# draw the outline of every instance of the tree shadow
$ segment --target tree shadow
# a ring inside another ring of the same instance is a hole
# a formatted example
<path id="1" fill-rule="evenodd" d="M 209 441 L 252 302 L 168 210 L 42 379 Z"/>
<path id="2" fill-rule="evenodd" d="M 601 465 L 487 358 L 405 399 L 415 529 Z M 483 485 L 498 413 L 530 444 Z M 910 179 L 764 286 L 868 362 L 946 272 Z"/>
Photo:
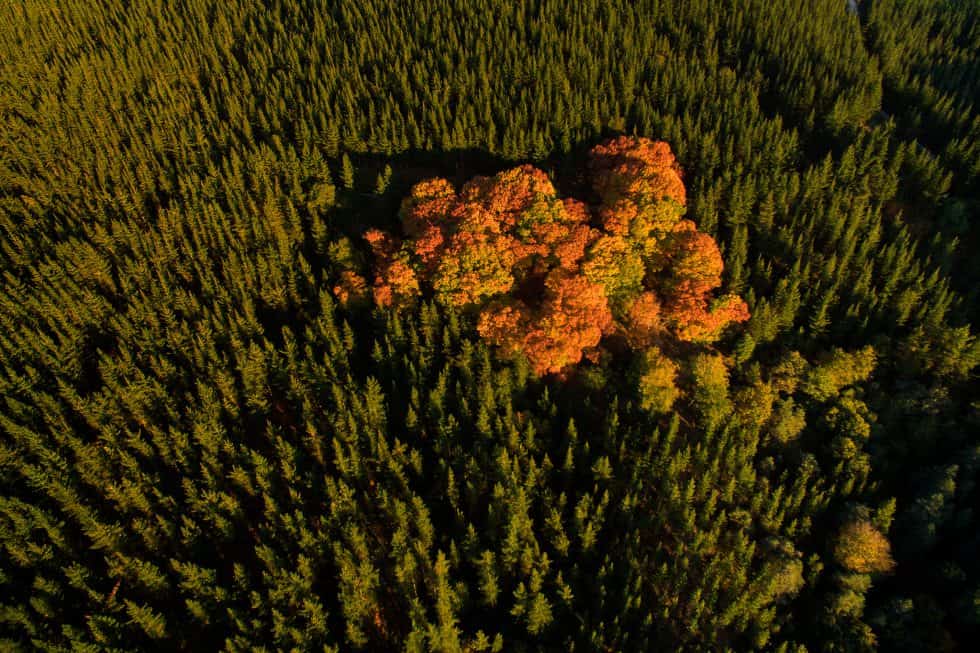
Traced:
<path id="1" fill-rule="evenodd" d="M 414 185 L 424 180 L 438 177 L 449 180 L 457 190 L 475 176 L 491 176 L 505 170 L 528 164 L 544 170 L 553 181 L 560 197 L 573 197 L 587 201 L 593 200 L 591 188 L 588 183 L 588 153 L 595 144 L 618 133 L 610 133 L 576 144 L 566 152 L 556 152 L 543 159 L 511 159 L 482 149 L 472 148 L 445 150 L 410 150 L 392 155 L 376 154 L 348 154 L 355 171 L 354 187 L 349 189 L 337 187 L 337 205 L 334 211 L 334 225 L 345 235 L 352 237 L 360 236 L 368 229 L 375 228 L 398 231 L 398 211 L 401 202 Z M 392 173 L 386 189 L 380 195 L 376 191 L 376 180 L 387 164 Z M 335 171 L 340 169 L 340 163 L 335 161 L 331 166 Z"/>

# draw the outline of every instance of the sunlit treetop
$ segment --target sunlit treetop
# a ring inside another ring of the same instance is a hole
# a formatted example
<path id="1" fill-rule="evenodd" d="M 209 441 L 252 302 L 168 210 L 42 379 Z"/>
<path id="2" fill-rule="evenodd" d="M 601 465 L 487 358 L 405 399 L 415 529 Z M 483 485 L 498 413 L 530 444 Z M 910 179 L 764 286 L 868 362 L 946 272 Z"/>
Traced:
<path id="1" fill-rule="evenodd" d="M 402 239 L 372 229 L 365 236 L 374 252 L 373 298 L 380 306 L 408 306 L 426 291 L 445 304 L 475 311 L 480 335 L 509 354 L 524 354 L 538 374 L 560 373 L 597 352 L 604 336 L 620 332 L 632 346 L 648 346 L 671 339 L 707 343 L 716 340 L 730 323 L 748 320 L 748 308 L 738 296 L 712 297 L 721 284 L 722 258 L 715 240 L 684 218 L 686 195 L 678 165 L 667 143 L 642 138 L 618 137 L 593 148 L 588 169 L 600 204 L 592 206 L 574 198 L 561 198 L 545 172 L 526 164 L 489 177 L 476 177 L 457 190 L 445 179 L 430 179 L 417 184 L 401 204 Z M 354 281 L 347 279 L 337 287 L 340 300 L 357 296 Z"/>
<path id="2" fill-rule="evenodd" d="M 683 184 L 680 168 L 667 142 L 633 137 L 621 136 L 596 146 L 590 153 L 590 165 L 593 181 L 593 187 L 605 204 L 612 204 L 623 197 L 642 205 L 660 202 L 668 198 L 682 206 L 686 205 L 686 190 Z"/>

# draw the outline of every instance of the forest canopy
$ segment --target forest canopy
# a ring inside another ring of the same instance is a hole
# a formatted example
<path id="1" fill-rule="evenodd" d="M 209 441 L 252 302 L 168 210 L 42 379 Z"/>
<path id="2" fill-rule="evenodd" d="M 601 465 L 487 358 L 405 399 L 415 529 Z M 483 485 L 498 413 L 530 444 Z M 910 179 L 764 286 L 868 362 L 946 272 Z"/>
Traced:
<path id="1" fill-rule="evenodd" d="M 980 231 L 980 4 L 954 0 L 180 0 L 7 0 L 0 3 L 0 651 L 605 651 L 942 652 L 968 649 L 980 636 L 980 381 Z"/>

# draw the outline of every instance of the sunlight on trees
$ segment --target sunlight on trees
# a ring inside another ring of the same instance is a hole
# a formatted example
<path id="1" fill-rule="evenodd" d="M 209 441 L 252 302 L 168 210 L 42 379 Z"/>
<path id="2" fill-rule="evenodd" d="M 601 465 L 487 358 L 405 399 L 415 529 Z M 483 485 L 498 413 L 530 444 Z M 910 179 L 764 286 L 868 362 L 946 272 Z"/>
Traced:
<path id="1" fill-rule="evenodd" d="M 619 137 L 594 147 L 590 155 L 589 171 L 601 204 L 593 209 L 574 199 L 561 199 L 545 173 L 527 164 L 487 177 L 473 178 L 457 192 L 447 180 L 433 179 L 416 184 L 401 205 L 402 239 L 374 230 L 364 234 L 375 255 L 374 299 L 380 306 L 406 306 L 428 288 L 440 303 L 478 312 L 478 333 L 504 351 L 526 355 L 536 374 L 560 373 L 587 357 L 593 357 L 603 337 L 619 331 L 634 345 L 651 344 L 660 337 L 708 344 L 718 339 L 726 326 L 749 319 L 746 303 L 735 295 L 711 296 L 722 283 L 722 260 L 715 240 L 684 219 L 686 195 L 678 166 L 668 144 L 644 138 Z M 359 295 L 356 278 L 344 276 L 335 293 L 342 302 Z"/>

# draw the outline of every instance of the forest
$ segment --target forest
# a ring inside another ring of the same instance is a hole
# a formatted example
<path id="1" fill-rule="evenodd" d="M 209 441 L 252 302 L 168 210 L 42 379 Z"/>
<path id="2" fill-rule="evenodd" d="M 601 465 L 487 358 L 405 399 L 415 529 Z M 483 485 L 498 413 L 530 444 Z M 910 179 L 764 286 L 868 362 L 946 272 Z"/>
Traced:
<path id="1" fill-rule="evenodd" d="M 0 651 L 610 652 L 614 651 L 965 652 L 980 638 L 980 6 L 971 0 L 176 0 L 7 0 L 0 4 Z"/>

